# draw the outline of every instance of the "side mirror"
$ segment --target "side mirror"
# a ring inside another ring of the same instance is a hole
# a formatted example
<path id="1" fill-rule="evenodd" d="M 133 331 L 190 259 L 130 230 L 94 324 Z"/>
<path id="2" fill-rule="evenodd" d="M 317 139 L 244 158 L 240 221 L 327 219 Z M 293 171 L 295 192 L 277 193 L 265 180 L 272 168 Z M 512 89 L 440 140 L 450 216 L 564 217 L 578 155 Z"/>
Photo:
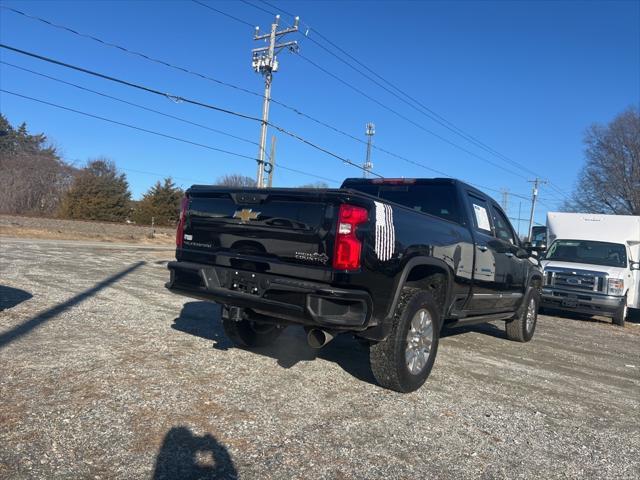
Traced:
<path id="1" fill-rule="evenodd" d="M 640 262 L 630 262 L 630 270 L 640 270 Z"/>
<path id="2" fill-rule="evenodd" d="M 523 247 L 525 250 L 531 254 L 536 253 L 540 256 L 541 253 L 546 251 L 547 247 L 546 248 L 546 244 L 535 245 L 535 246 L 530 242 L 524 242 Z"/>
<path id="3" fill-rule="evenodd" d="M 524 248 L 521 248 L 517 250 L 515 255 L 516 255 L 517 258 L 525 259 L 530 257 L 532 255 L 531 254 L 528 250 Z"/>

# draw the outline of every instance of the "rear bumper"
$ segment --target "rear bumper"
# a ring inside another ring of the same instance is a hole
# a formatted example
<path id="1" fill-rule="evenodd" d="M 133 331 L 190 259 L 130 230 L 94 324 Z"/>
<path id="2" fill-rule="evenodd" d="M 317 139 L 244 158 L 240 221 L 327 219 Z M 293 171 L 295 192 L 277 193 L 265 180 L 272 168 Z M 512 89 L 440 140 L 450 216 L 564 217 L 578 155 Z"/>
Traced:
<path id="1" fill-rule="evenodd" d="M 275 275 L 197 263 L 175 261 L 168 264 L 171 279 L 165 286 L 171 291 L 177 294 L 216 302 L 224 305 L 250 309 L 257 313 L 305 325 L 337 329 L 362 330 L 369 326 L 372 309 L 372 299 L 366 291 L 339 289 L 326 284 L 301 280 Z"/>
<path id="2" fill-rule="evenodd" d="M 542 287 L 541 306 L 543 307 L 595 315 L 603 315 L 610 316 L 616 313 L 625 301 L 624 297 L 592 294 L 556 288 Z"/>

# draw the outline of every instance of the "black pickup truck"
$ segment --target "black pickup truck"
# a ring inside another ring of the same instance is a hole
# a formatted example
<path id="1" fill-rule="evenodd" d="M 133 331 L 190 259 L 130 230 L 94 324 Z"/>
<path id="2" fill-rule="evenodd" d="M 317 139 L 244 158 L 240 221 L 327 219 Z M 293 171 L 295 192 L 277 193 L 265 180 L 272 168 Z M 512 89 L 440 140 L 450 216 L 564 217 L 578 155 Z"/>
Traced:
<path id="1" fill-rule="evenodd" d="M 538 261 L 523 247 L 504 213 L 495 201 L 472 186 L 453 179 L 346 179 L 340 189 L 255 189 L 193 185 L 186 193 L 177 230 L 177 261 L 169 262 L 170 280 L 166 286 L 175 293 L 221 303 L 224 332 L 237 344 L 246 347 L 262 346 L 274 341 L 287 325 L 304 325 L 309 344 L 318 349 L 340 333 L 351 333 L 369 346 L 371 367 L 377 381 L 383 386 L 401 392 L 415 391 L 427 380 L 436 356 L 441 328 L 446 323 L 458 326 L 505 319 L 507 338 L 522 342 L 531 340 L 535 328 L 542 277 Z"/>

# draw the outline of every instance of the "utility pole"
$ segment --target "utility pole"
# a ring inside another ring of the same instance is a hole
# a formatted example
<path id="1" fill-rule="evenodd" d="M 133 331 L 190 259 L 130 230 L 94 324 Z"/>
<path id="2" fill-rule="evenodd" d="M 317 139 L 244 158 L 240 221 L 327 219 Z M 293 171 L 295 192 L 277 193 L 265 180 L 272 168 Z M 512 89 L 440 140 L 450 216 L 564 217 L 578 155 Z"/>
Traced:
<path id="1" fill-rule="evenodd" d="M 522 202 L 520 200 L 518 210 L 518 217 L 517 230 L 518 236 L 521 240 L 520 232 L 520 229 L 521 213 Z"/>
<path id="2" fill-rule="evenodd" d="M 268 171 L 268 188 L 271 188 L 273 183 L 273 178 L 275 167 L 275 161 L 276 157 L 275 154 L 276 142 L 276 138 L 274 134 L 271 140 L 270 161 L 269 165 L 270 167 Z"/>
<path id="3" fill-rule="evenodd" d="M 502 189 L 501 194 L 502 192 L 502 200 L 501 205 L 505 213 L 509 212 L 508 211 L 508 202 L 509 190 L 507 189 Z"/>
<path id="4" fill-rule="evenodd" d="M 367 142 L 366 159 L 363 165 L 363 177 L 368 179 L 369 174 L 372 170 L 373 166 L 371 162 L 371 152 L 372 138 L 375 133 L 375 125 L 370 122 L 366 124 L 366 130 L 365 134 L 367 135 Z"/>
<path id="5" fill-rule="evenodd" d="M 265 160 L 265 153 L 270 102 L 271 98 L 271 87 L 274 73 L 278 70 L 277 54 L 284 48 L 288 48 L 296 52 L 298 48 L 297 40 L 283 43 L 277 43 L 278 37 L 298 31 L 299 17 L 295 17 L 294 25 L 290 27 L 278 31 L 278 26 L 281 15 L 276 15 L 274 23 L 272 24 L 270 33 L 259 35 L 259 27 L 256 25 L 254 40 L 268 40 L 268 46 L 254 49 L 252 51 L 252 66 L 255 72 L 263 74 L 265 81 L 265 90 L 263 102 L 261 128 L 256 182 L 258 188 L 264 188 Z"/>
<path id="6" fill-rule="evenodd" d="M 527 241 L 531 241 L 533 222 L 536 202 L 538 194 L 538 189 L 539 185 L 545 184 L 548 182 L 540 179 L 536 178 L 528 183 L 534 183 L 532 193 L 532 200 L 530 216 L 528 232 Z"/>

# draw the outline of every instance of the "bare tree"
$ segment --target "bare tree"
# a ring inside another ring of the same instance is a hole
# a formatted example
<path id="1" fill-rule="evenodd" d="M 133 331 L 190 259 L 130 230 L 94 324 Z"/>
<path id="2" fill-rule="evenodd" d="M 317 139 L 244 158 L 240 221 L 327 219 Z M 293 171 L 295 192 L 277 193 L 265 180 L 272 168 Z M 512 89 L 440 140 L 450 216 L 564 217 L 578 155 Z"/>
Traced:
<path id="1" fill-rule="evenodd" d="M 239 187 L 256 187 L 257 183 L 253 178 L 245 176 L 238 174 L 228 174 L 217 178 L 216 185 L 224 186 Z"/>
<path id="2" fill-rule="evenodd" d="M 51 215 L 55 213 L 64 193 L 69 187 L 77 170 L 61 160 L 54 147 L 50 145 L 44 134 L 30 135 L 24 123 L 17 128 L 13 127 L 4 116 L 0 115 L 0 213 L 21 214 L 38 214 Z"/>
<path id="3" fill-rule="evenodd" d="M 584 138 L 586 162 L 580 174 L 577 186 L 570 199 L 563 206 L 563 210 L 590 213 L 640 215 L 640 115 L 637 108 L 631 107 L 617 116 L 612 122 L 605 126 L 594 124 L 586 132 Z"/>

